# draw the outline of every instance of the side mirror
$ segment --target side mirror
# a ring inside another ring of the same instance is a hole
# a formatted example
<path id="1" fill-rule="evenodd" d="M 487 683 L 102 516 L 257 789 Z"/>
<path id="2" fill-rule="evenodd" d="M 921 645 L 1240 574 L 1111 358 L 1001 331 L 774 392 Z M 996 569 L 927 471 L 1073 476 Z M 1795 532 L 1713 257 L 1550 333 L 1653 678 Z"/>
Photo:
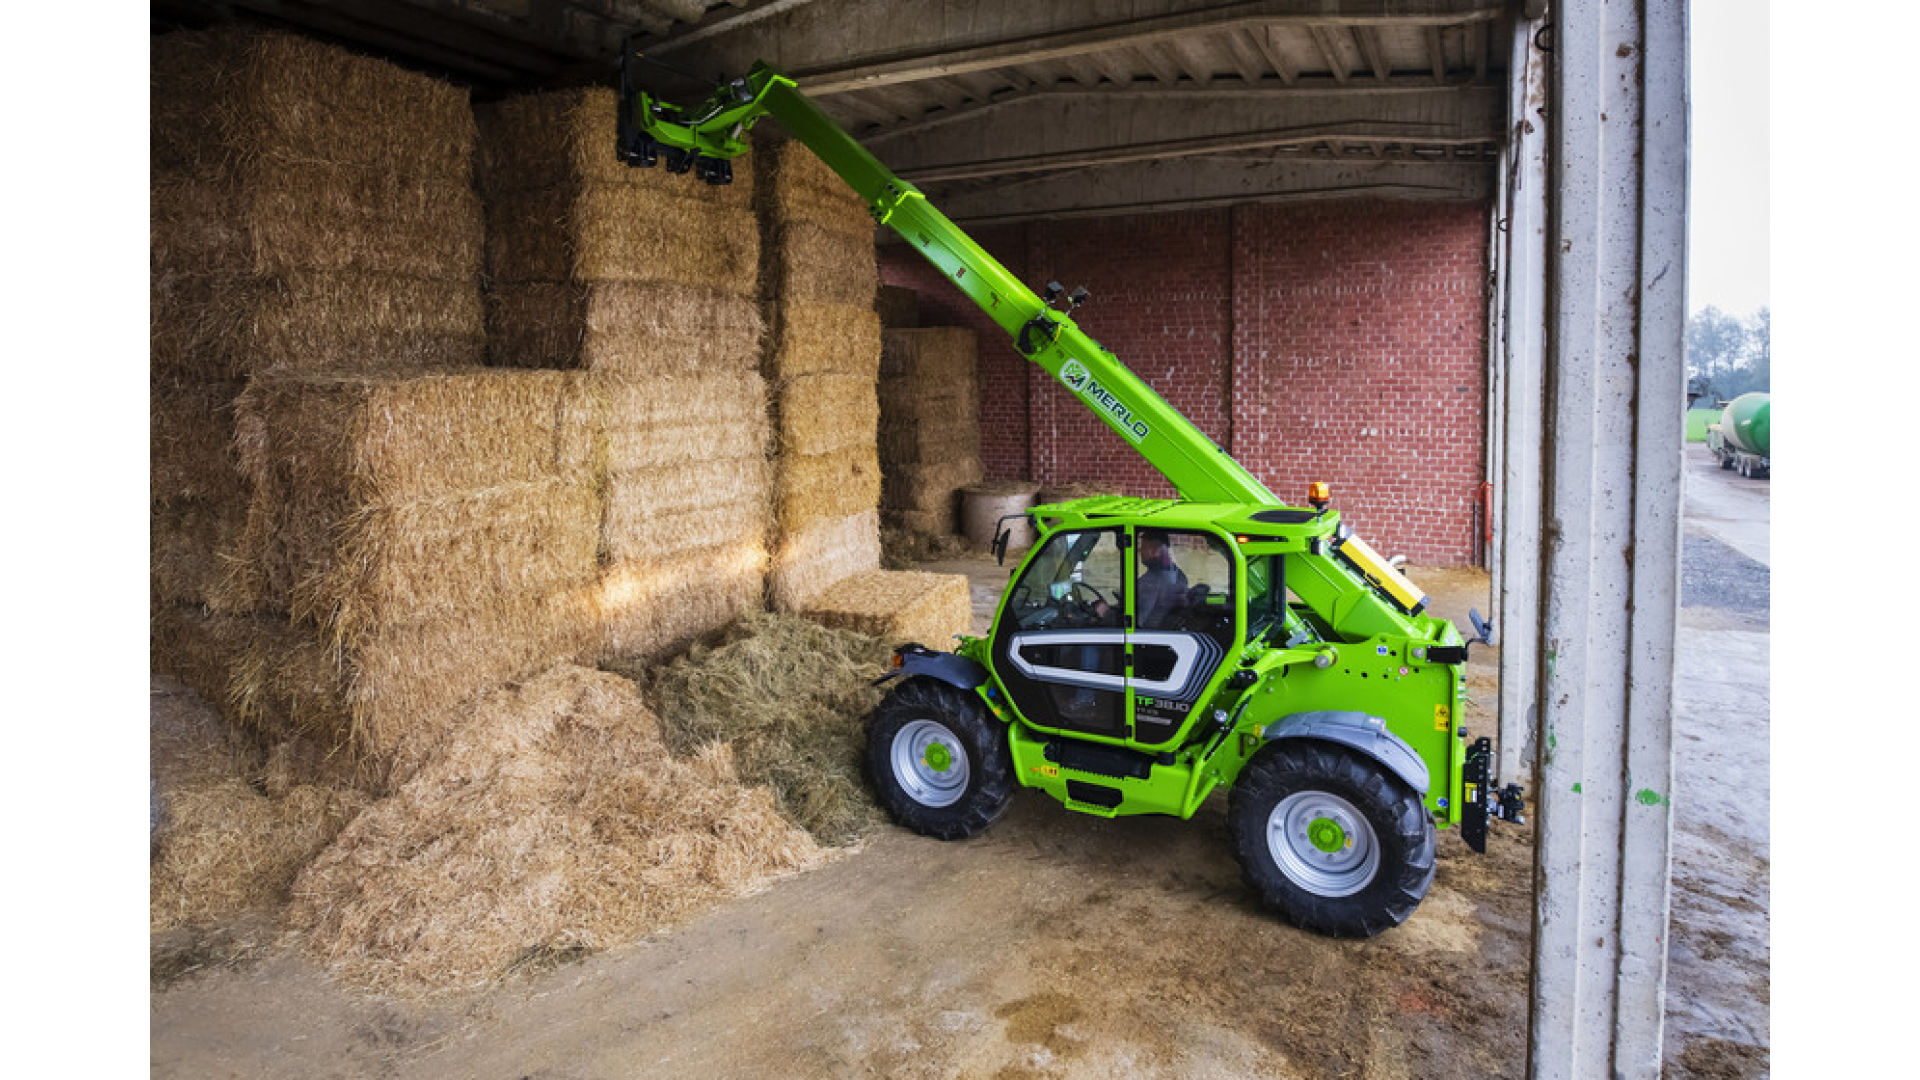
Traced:
<path id="1" fill-rule="evenodd" d="M 1482 617 L 1476 609 L 1469 609 L 1469 618 L 1477 635 L 1470 641 L 1485 645 L 1492 645 L 1491 627 Z"/>
<path id="2" fill-rule="evenodd" d="M 1002 528 L 997 530 L 990 547 L 991 553 L 999 565 L 1004 565 L 1006 551 L 1012 531 L 1008 528 Z"/>

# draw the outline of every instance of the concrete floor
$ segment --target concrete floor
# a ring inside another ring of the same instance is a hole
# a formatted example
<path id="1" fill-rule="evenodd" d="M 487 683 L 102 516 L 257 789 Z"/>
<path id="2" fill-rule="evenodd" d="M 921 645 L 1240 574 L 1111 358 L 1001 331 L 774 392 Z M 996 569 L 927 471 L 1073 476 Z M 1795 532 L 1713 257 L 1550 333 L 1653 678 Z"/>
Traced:
<path id="1" fill-rule="evenodd" d="M 1670 1077 L 1762 1077 L 1770 1074 L 1770 696 L 1769 691 L 1770 483 L 1721 470 L 1701 446 L 1686 449 L 1686 499 L 1683 517 L 1681 610 L 1676 660 L 1673 879 L 1665 1056 Z"/>

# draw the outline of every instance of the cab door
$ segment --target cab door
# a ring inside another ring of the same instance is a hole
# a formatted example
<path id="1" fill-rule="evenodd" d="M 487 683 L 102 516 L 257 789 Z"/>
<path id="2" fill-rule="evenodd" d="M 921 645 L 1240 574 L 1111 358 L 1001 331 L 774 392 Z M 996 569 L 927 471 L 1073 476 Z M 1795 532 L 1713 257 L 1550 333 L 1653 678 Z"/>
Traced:
<path id="1" fill-rule="evenodd" d="M 995 627 L 991 653 L 994 671 L 1020 714 L 1037 726 L 1119 739 L 1128 737 L 1128 711 L 1125 622 L 1130 561 L 1125 550 L 1127 531 L 1116 527 L 1055 533 L 1029 559 L 1010 588 Z"/>
<path id="2" fill-rule="evenodd" d="M 1236 559 L 1224 540 L 1206 531 L 1138 528 L 1132 541 L 1132 609 L 1126 637 L 1129 662 L 1127 684 L 1133 741 L 1148 746 L 1165 745 L 1179 733 L 1205 690 L 1236 642 Z"/>

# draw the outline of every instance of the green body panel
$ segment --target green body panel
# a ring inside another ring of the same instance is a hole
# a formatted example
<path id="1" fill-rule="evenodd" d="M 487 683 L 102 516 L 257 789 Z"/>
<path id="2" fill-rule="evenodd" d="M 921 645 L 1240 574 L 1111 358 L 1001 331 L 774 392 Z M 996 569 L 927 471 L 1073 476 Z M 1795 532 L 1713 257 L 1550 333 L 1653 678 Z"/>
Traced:
<path id="1" fill-rule="evenodd" d="M 1463 683 L 1460 665 L 1426 662 L 1424 649 L 1462 643 L 1453 625 L 1397 600 L 1339 552 L 1339 513 L 1290 508 L 1073 321 L 1030 289 L 801 94 L 792 81 L 763 65 L 698 105 L 682 108 L 637 93 L 631 106 L 648 136 L 670 146 L 724 159 L 746 151 L 746 131 L 760 116 L 771 116 L 846 181 L 868 205 L 875 219 L 896 231 L 1013 338 L 1016 350 L 1049 372 L 1174 485 L 1179 501 L 1102 497 L 1033 509 L 1040 536 L 1017 573 L 1025 574 L 1050 536 L 1061 530 L 1154 527 L 1212 533 L 1233 553 L 1235 633 L 1230 650 L 1174 734 L 1154 744 L 1046 728 L 1015 709 L 988 638 L 963 638 L 956 652 L 985 666 L 991 678 L 977 690 L 988 709 L 1008 727 L 1011 755 L 1021 784 L 1045 791 L 1073 809 L 1108 817 L 1148 813 L 1190 817 L 1215 788 L 1231 785 L 1277 721 L 1297 713 L 1331 710 L 1377 715 L 1426 762 L 1431 782 L 1426 802 L 1442 824 L 1460 820 Z M 1146 777 L 1123 779 L 1065 768 L 1045 757 L 1048 741 L 1100 743 L 1158 756 Z M 1280 556 L 1286 590 L 1293 598 L 1280 628 L 1249 642 L 1247 596 L 1272 587 L 1263 577 L 1269 556 Z M 1075 799 L 1067 788 L 1073 780 L 1119 791 L 1118 804 L 1109 807 Z M 1252 685 L 1241 691 L 1228 685 L 1237 671 L 1251 671 Z M 1010 588 L 996 617 L 996 627 L 1009 625 Z M 1133 694 L 1127 694 L 1127 732 L 1133 732 Z"/>
<path id="2" fill-rule="evenodd" d="M 1764 391 L 1740 395 L 1727 405 L 1721 420 L 1722 435 L 1737 448 L 1764 457 L 1770 456 L 1770 395 Z"/>
<path id="3" fill-rule="evenodd" d="M 987 668 L 993 680 L 979 690 L 988 707 L 1013 729 L 1010 742 L 1020 783 L 1046 791 L 1073 809 L 1108 817 L 1146 813 L 1190 817 L 1214 789 L 1233 784 L 1274 723 L 1296 713 L 1347 710 L 1376 716 L 1424 760 L 1431 780 L 1426 803 L 1443 824 L 1459 822 L 1465 746 L 1459 731 L 1465 703 L 1462 665 L 1427 662 L 1425 649 L 1463 643 L 1448 620 L 1396 611 L 1336 555 L 1317 553 L 1338 531 L 1339 515 L 1329 509 L 1295 525 L 1256 522 L 1245 505 L 1101 497 L 1034 509 L 1042 534 L 1012 578 L 1020 579 L 1055 532 L 1130 526 L 1212 532 L 1235 553 L 1236 636 L 1227 657 L 1172 737 L 1152 745 L 1047 727 L 1017 712 L 986 638 L 967 638 L 959 651 Z M 1247 641 L 1250 560 L 1272 553 L 1284 556 L 1286 589 L 1298 599 L 1287 625 L 1313 638 L 1290 647 L 1268 640 Z M 1120 779 L 1066 769 L 1043 757 L 1047 739 L 1072 739 L 1152 753 L 1171 752 L 1173 762 L 1154 765 L 1150 779 Z M 1065 785 L 1073 780 L 1120 789 L 1125 801 L 1112 809 L 1072 799 Z M 1243 692 L 1227 685 L 1236 670 L 1251 670 L 1256 681 Z M 1002 594 L 996 627 L 1012 618 L 1013 589 Z"/>

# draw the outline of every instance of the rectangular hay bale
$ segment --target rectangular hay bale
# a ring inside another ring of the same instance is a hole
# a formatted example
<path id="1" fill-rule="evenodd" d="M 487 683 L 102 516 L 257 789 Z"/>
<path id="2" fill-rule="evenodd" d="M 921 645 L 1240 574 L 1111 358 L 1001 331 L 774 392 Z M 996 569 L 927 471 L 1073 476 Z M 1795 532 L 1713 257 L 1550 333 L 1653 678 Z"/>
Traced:
<path id="1" fill-rule="evenodd" d="M 618 183 L 703 199 L 715 205 L 737 209 L 751 209 L 755 189 L 756 155 L 749 153 L 733 161 L 734 183 L 710 187 L 691 174 L 673 175 L 663 168 L 642 169 L 630 167 L 618 160 L 613 149 L 618 97 L 611 88 L 590 88 L 545 92 L 514 97 L 477 107 L 479 185 L 490 201 L 498 194 L 578 183 Z"/>
<path id="2" fill-rule="evenodd" d="M 536 553 L 541 561 L 579 558 L 581 540 L 560 544 L 552 514 L 571 513 L 582 518 L 577 527 L 597 544 L 598 506 L 587 471 L 563 462 L 560 418 L 574 377 L 563 373 L 475 370 L 419 376 L 314 376 L 256 379 L 236 407 L 236 443 L 253 492 L 242 549 L 252 581 L 237 582 L 230 605 L 241 610 L 293 610 L 297 592 L 306 597 L 303 607 L 324 613 L 348 585 L 338 576 L 387 549 L 364 547 L 381 529 L 397 529 L 395 542 L 419 545 L 423 557 L 456 557 L 412 536 L 413 521 L 451 530 L 474 529 L 474 518 L 501 515 L 494 528 L 527 527 L 529 540 L 550 545 Z M 550 512 L 531 505 L 543 498 L 552 501 Z"/>
<path id="3" fill-rule="evenodd" d="M 150 506 L 150 595 L 155 604 L 207 606 L 217 599 L 238 552 L 245 522 L 245 504 L 237 501 L 186 498 L 152 502 Z"/>
<path id="4" fill-rule="evenodd" d="M 802 528 L 780 535 L 775 543 L 768 576 L 769 603 L 775 611 L 796 612 L 836 582 L 855 573 L 878 568 L 880 563 L 879 512 L 871 510 L 856 514 L 816 521 Z"/>
<path id="5" fill-rule="evenodd" d="M 586 373 L 576 377 L 576 392 L 569 400 L 562 423 L 562 460 L 568 468 L 585 467 L 605 473 L 683 465 L 712 457 L 744 458 L 765 456 L 769 437 L 766 384 L 756 372 L 676 373 L 647 379 L 633 379 L 607 373 Z"/>
<path id="6" fill-rule="evenodd" d="M 594 606 L 599 613 L 601 659 L 641 664 L 660 661 L 684 649 L 702 635 L 762 606 L 767 556 L 763 543 L 741 543 L 689 552 L 647 563 L 623 563 L 610 566 L 594 587 Z"/>
<path id="7" fill-rule="evenodd" d="M 890 327 L 882 332 L 881 377 L 906 377 L 924 384 L 944 385 L 957 384 L 974 385 L 977 377 L 978 336 L 974 330 L 957 327 L 896 328 Z"/>
<path id="8" fill-rule="evenodd" d="M 495 285 L 487 295 L 488 361 L 497 366 L 591 370 L 633 377 L 683 373 L 756 370 L 759 361 L 763 327 L 760 304 L 750 299 L 692 286 L 627 283 L 527 282 Z"/>
<path id="9" fill-rule="evenodd" d="M 791 138 L 785 139 L 757 130 L 751 157 L 757 158 L 759 167 L 755 177 L 755 200 L 763 218 L 777 227 L 806 222 L 840 235 L 865 234 L 870 240 L 874 225 L 872 216 L 861 197 L 808 146 Z"/>
<path id="10" fill-rule="evenodd" d="M 916 642 L 936 648 L 949 647 L 954 635 L 971 633 L 973 604 L 966 576 L 926 572 L 874 570 L 856 574 L 835 583 L 802 609 L 801 614 L 825 626 L 856 631 L 894 643 Z"/>
<path id="11" fill-rule="evenodd" d="M 295 34 L 223 26 L 212 30 L 169 33 L 153 38 L 150 56 L 150 145 L 155 169 L 233 161 L 266 161 L 301 167 L 330 162 L 398 175 L 471 179 L 477 127 L 465 88 Z"/>
<path id="12" fill-rule="evenodd" d="M 692 190 L 623 183 L 584 183 L 497 194 L 487 201 L 486 268 L 492 283 L 514 283 L 534 281 L 621 282 L 694 286 L 738 296 L 755 295 L 761 254 L 759 230 L 750 210 L 702 198 L 705 186 Z"/>
<path id="13" fill-rule="evenodd" d="M 934 511 L 958 507 L 960 489 L 985 478 L 979 457 L 955 457 L 927 464 L 890 466 L 884 472 L 882 505 L 890 508 Z"/>
<path id="14" fill-rule="evenodd" d="M 233 449 L 235 403 L 245 387 L 243 382 L 227 380 L 210 383 L 157 379 L 150 382 L 150 498 L 155 501 L 189 499 L 245 503 L 248 490 Z"/>
<path id="15" fill-rule="evenodd" d="M 873 309 L 878 282 L 877 257 L 871 225 L 854 234 L 831 231 L 809 220 L 766 227 L 760 277 L 761 295 L 774 301 L 853 305 Z"/>
<path id="16" fill-rule="evenodd" d="M 792 303 L 768 304 L 771 335 L 763 366 L 769 379 L 780 380 L 827 373 L 860 375 L 872 380 L 879 370 L 881 334 L 878 317 L 870 308 L 855 305 Z"/>
<path id="17" fill-rule="evenodd" d="M 171 274 L 155 275 L 151 282 L 151 354 L 153 371 L 203 381 L 231 380 L 262 372 L 379 372 L 480 364 L 485 354 L 485 323 L 478 283 L 335 273 L 303 273 L 276 277 Z"/>
<path id="18" fill-rule="evenodd" d="M 613 562 L 634 562 L 691 550 L 765 541 L 771 474 L 764 457 L 747 458 L 717 458 L 681 465 L 610 473 L 605 484 L 605 514 L 602 543 L 608 559 Z"/>
<path id="19" fill-rule="evenodd" d="M 774 400 L 780 453 L 798 455 L 824 454 L 873 441 L 879 420 L 879 404 L 872 379 L 861 375 L 825 373 L 784 380 L 774 388 Z"/>
<path id="20" fill-rule="evenodd" d="M 784 455 L 776 460 L 775 516 L 781 530 L 792 532 L 821 520 L 838 519 L 876 509 L 880 499 L 881 477 L 877 453 L 872 444 L 861 444 L 823 455 Z"/>
<path id="21" fill-rule="evenodd" d="M 320 165 L 304 168 L 254 165 L 156 173 L 150 188 L 150 263 L 155 273 L 270 275 L 323 271 L 476 282 L 483 265 L 485 222 L 479 198 L 464 179 L 423 178 L 373 173 L 357 168 Z"/>
<path id="22" fill-rule="evenodd" d="M 941 463 L 963 458 L 979 459 L 979 429 L 971 422 L 950 421 L 943 419 L 939 422 L 882 425 L 878 434 L 878 447 L 883 469 L 889 474 L 901 467 Z"/>

